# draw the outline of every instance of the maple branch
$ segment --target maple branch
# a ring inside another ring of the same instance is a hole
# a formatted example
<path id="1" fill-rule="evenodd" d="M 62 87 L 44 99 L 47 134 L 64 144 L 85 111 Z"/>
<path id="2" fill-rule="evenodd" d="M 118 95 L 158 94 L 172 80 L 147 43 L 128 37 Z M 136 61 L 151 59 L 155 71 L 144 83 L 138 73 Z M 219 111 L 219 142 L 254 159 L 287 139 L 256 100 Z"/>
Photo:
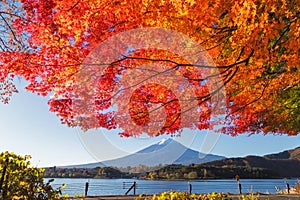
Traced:
<path id="1" fill-rule="evenodd" d="M 0 11 L 0 15 L 3 14 L 10 15 L 16 17 L 17 17 L 26 21 L 27 21 L 27 19 L 21 16 L 16 14 L 3 11 Z"/>
<path id="2" fill-rule="evenodd" d="M 250 58 L 254 53 L 254 50 L 252 50 L 249 56 L 246 58 L 242 60 L 229 65 L 217 66 L 204 65 L 190 64 L 177 63 L 177 62 L 167 59 L 156 59 L 140 57 L 135 57 L 123 56 L 125 57 L 109 64 L 90 64 L 93 65 L 111 65 L 116 64 L 127 59 L 138 60 L 142 60 L 156 62 L 167 62 L 177 65 L 174 67 L 181 67 L 179 66 L 186 67 L 196 67 L 200 68 L 217 69 L 225 69 L 230 68 L 243 63 L 248 63 Z"/>
<path id="3" fill-rule="evenodd" d="M 227 85 L 237 72 L 238 70 L 238 66 L 234 71 L 232 75 L 226 80 L 222 86 L 218 88 L 214 91 L 204 96 L 200 96 L 195 98 L 190 98 L 189 100 L 185 100 L 187 101 L 202 100 L 196 104 L 198 105 L 196 105 L 186 109 L 179 113 L 177 113 L 177 117 L 173 120 L 171 124 L 167 126 L 162 127 L 165 128 L 170 128 L 173 124 L 177 123 L 176 122 L 182 114 L 190 111 L 193 109 L 194 109 L 207 101 L 211 99 L 212 96 L 218 94 L 223 87 L 224 89 L 225 85 Z M 179 101 L 177 99 L 173 99 L 167 102 L 162 102 L 162 105 L 159 106 L 154 109 L 150 110 L 149 113 L 150 113 L 162 108 L 164 106 L 175 101 Z M 140 112 L 134 115 L 142 114 L 142 112 Z M 229 73 L 230 74 L 232 71 L 229 72 Z M 152 104 L 152 101 L 151 102 Z"/>
<path id="4" fill-rule="evenodd" d="M 141 59 L 156 62 L 170 62 L 176 65 L 171 68 L 168 69 L 161 72 L 159 72 L 144 79 L 135 84 L 119 90 L 103 102 L 108 101 L 109 101 L 115 97 L 121 92 L 141 84 L 146 81 L 157 76 L 168 72 L 172 70 L 174 70 L 180 66 L 194 66 L 196 65 L 188 64 L 179 64 L 176 62 L 171 60 L 161 59 L 140 58 L 134 57 L 127 57 L 125 56 L 124 58 L 120 59 L 117 61 L 111 63 L 111 65 L 114 65 L 123 60 L 130 59 Z M 226 70 L 221 73 L 226 73 L 229 69 L 235 66 L 237 66 L 243 63 L 248 63 L 251 56 L 253 55 L 254 51 L 252 50 L 248 57 L 243 60 L 234 63 L 230 65 L 226 66 Z M 228 72 L 228 73 L 225 77 L 224 82 L 224 86 L 220 87 L 217 91 L 220 91 L 226 84 L 230 82 L 230 81 L 234 76 L 238 70 L 238 66 L 234 71 L 234 73 L 230 76 L 232 72 L 232 70 Z M 211 98 L 207 98 L 211 95 L 205 95 L 207 96 L 203 96 L 189 99 L 188 101 L 193 100 L 203 100 L 204 98 L 205 102 Z M 207 79 L 212 77 L 217 76 L 217 74 L 206 77 L 206 78 L 200 80 L 207 80 Z M 239 59 L 242 54 L 243 50 L 243 48 L 239 56 L 237 60 Z M 165 105 L 169 103 L 171 103 L 171 101 L 160 106 L 160 108 Z M 202 67 L 208 67 L 206 66 L 199 66 Z M 212 93 L 215 94 L 215 92 Z"/>
<path id="5" fill-rule="evenodd" d="M 263 96 L 266 89 L 269 84 L 270 83 L 266 83 L 263 87 L 263 89 L 259 96 L 253 100 L 242 106 L 237 109 L 226 116 L 225 118 L 227 118 L 231 115 L 232 115 L 237 112 L 238 112 L 243 109 L 252 104 L 255 102 L 259 101 Z"/>
<path id="6" fill-rule="evenodd" d="M 181 112 L 179 113 L 174 114 L 176 115 L 176 117 L 172 122 L 172 123 L 167 126 L 163 126 L 162 129 L 164 129 L 172 127 L 177 121 L 181 115 L 182 113 Z M 172 117 L 174 116 L 173 114 Z"/>
<path id="7" fill-rule="evenodd" d="M 188 112 L 193 109 L 199 106 L 205 102 L 211 99 L 211 97 L 219 92 L 226 84 L 230 82 L 230 81 L 234 76 L 238 70 L 237 68 L 236 68 L 233 74 L 225 81 L 224 80 L 224 85 L 223 85 L 211 93 L 208 94 L 204 96 L 199 96 L 195 98 L 191 98 L 184 101 L 191 101 L 200 100 L 202 101 L 198 102 L 196 106 L 193 106 L 185 110 L 182 111 L 184 112 L 177 113 L 171 116 L 177 115 L 177 116 L 170 125 L 162 127 L 165 128 L 170 128 L 173 124 L 177 123 L 176 122 L 179 118 L 181 114 Z M 149 113 L 151 113 L 156 111 L 159 109 L 160 109 L 168 104 L 172 103 L 173 102 L 178 101 L 178 99 L 173 99 L 167 102 L 155 101 L 149 101 L 152 103 L 161 104 L 161 105 L 155 108 L 150 110 Z M 137 116 L 140 114 L 144 114 L 143 112 L 139 112 L 135 114 L 132 116 Z M 227 77 L 232 73 L 232 69 L 226 76 Z"/>
<path id="8" fill-rule="evenodd" d="M 170 71 L 178 67 L 176 66 L 173 67 L 168 69 L 164 71 L 156 73 L 156 74 L 149 76 L 145 79 L 140 81 L 141 82 L 136 83 L 133 85 L 129 86 L 125 88 L 123 88 L 119 90 L 114 94 L 112 95 L 110 99 L 106 100 L 108 101 L 112 99 L 118 94 L 123 91 L 127 90 L 131 88 L 141 84 L 146 81 L 157 76 Z"/>
<path id="9" fill-rule="evenodd" d="M 14 31 L 10 25 L 7 21 L 3 16 L 1 13 L 0 16 L 7 26 L 12 34 L 16 42 L 17 41 L 22 47 L 23 45 L 18 39 Z M 19 49 L 20 51 L 20 46 Z"/>
<path id="10" fill-rule="evenodd" d="M 6 51 L 8 49 L 9 50 L 13 50 L 9 47 L 8 47 L 2 38 L 0 38 L 2 45 L 3 43 L 4 48 L 1 46 L 0 46 L 2 50 L 2 51 Z"/>
<path id="11" fill-rule="evenodd" d="M 221 28 L 215 27 L 217 28 L 211 27 L 214 29 L 219 30 L 215 33 L 217 34 L 224 33 L 231 33 L 236 30 L 237 30 L 238 27 L 236 26 L 228 27 L 230 26 L 227 26 L 223 27 L 219 27 Z"/>
<path id="12" fill-rule="evenodd" d="M 199 98 L 200 97 L 196 98 L 197 100 L 201 99 L 202 101 L 201 101 L 199 105 L 205 102 L 211 98 L 211 96 L 216 94 L 224 87 L 230 82 L 237 72 L 239 68 L 238 66 L 237 66 L 234 71 L 232 75 L 226 80 L 226 78 L 223 85 L 214 91 L 209 94 L 205 96 L 204 95 L 204 99 L 203 101 L 202 99 L 203 97 Z M 252 50 L 248 57 L 245 59 L 241 61 L 235 63 L 238 65 L 244 63 L 248 64 L 249 60 L 254 53 L 254 50 Z M 229 76 L 232 71 L 232 70 L 225 76 L 227 77 Z M 242 49 L 238 58 L 242 55 L 243 50 Z M 195 106 L 191 108 L 186 111 L 185 112 L 189 111 L 195 107 Z M 252 103 L 256 102 L 254 101 L 252 102 L 250 102 L 249 105 Z M 248 105 L 243 106 L 245 107 Z"/>
<path id="13" fill-rule="evenodd" d="M 275 49 L 275 47 L 276 47 L 278 43 L 283 37 L 290 29 L 290 25 L 289 25 L 285 27 L 285 29 L 281 34 L 274 44 L 272 45 L 271 49 Z"/>
<path id="14" fill-rule="evenodd" d="M 75 8 L 79 3 L 81 1 L 77 1 L 73 6 L 66 10 L 68 12 Z"/>
<path id="15" fill-rule="evenodd" d="M 197 100 L 201 99 L 201 102 L 200 102 L 196 105 L 199 106 L 207 101 L 211 99 L 211 96 L 217 94 L 230 80 L 227 81 L 223 84 L 225 85 L 223 85 L 216 90 L 212 93 L 209 94 L 205 96 L 203 96 L 200 98 L 196 98 Z M 176 122 L 182 114 L 190 111 L 195 108 L 197 107 L 195 106 L 190 107 L 192 108 L 187 109 L 182 112 L 178 113 L 177 116 L 169 126 L 165 126 L 162 128 L 170 128 L 173 124 L 177 123 Z M 210 110 L 207 114 L 206 112 L 206 116 L 212 113 L 211 112 Z M 236 69 L 232 77 L 230 78 L 232 78 L 237 71 L 237 69 Z M 216 109 L 216 105 L 215 108 L 213 109 Z"/>

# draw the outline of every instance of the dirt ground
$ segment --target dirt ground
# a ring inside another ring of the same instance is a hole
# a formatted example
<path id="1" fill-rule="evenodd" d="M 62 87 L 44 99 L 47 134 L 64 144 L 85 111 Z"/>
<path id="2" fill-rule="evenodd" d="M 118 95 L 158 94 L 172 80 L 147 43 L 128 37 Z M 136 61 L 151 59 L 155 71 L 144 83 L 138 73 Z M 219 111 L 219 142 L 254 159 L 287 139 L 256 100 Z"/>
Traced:
<path id="1" fill-rule="evenodd" d="M 259 195 L 259 199 L 262 200 L 266 200 L 268 199 L 273 200 L 300 200 L 300 195 L 292 194 L 270 194 L 266 195 Z M 241 195 L 231 195 L 230 197 L 234 200 L 238 200 L 240 196 Z"/>

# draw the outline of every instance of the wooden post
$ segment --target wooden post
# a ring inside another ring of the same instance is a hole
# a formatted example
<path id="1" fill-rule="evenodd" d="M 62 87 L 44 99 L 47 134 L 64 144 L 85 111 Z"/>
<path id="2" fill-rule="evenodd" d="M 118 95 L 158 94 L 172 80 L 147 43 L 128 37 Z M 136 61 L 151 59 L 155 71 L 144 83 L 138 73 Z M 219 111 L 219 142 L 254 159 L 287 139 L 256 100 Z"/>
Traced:
<path id="1" fill-rule="evenodd" d="M 85 197 L 86 197 L 88 193 L 89 183 L 90 182 L 86 182 L 85 187 Z"/>
<path id="2" fill-rule="evenodd" d="M 192 184 L 190 183 L 188 183 L 188 186 L 189 194 L 193 193 L 192 192 Z"/>
<path id="3" fill-rule="evenodd" d="M 135 196 L 136 194 L 136 182 L 134 180 L 134 191 L 133 192 Z"/>
<path id="4" fill-rule="evenodd" d="M 286 183 L 287 193 L 290 194 L 290 187 L 289 183 Z"/>

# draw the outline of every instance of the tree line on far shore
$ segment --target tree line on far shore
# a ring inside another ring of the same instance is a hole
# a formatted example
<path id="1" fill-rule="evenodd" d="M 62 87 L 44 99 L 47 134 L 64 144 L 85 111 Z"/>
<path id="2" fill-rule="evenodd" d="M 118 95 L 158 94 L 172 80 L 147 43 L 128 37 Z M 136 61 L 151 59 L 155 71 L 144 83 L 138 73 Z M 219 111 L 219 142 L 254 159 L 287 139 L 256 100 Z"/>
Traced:
<path id="1" fill-rule="evenodd" d="M 153 167 L 149 167 L 142 165 L 135 167 L 127 167 L 132 169 L 126 172 L 119 168 L 109 167 L 83 168 L 61 168 L 53 167 L 45 169 L 44 177 L 51 178 L 134 178 L 156 180 L 165 179 L 163 180 L 197 179 L 227 179 L 234 178 L 237 173 L 244 178 L 278 178 L 275 173 L 269 170 L 260 168 L 249 168 L 237 166 L 224 166 L 220 167 L 216 166 L 206 166 L 204 167 L 199 164 L 193 164 L 188 166 L 182 165 L 170 165 L 158 168 L 158 166 Z M 154 169 L 156 170 L 147 171 L 147 169 Z"/>

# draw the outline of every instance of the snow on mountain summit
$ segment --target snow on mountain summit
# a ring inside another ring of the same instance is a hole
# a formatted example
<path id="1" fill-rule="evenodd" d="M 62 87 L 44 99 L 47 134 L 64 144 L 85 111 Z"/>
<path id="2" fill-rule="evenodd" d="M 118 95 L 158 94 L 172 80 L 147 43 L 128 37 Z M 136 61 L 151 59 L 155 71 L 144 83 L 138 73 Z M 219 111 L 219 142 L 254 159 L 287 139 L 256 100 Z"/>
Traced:
<path id="1" fill-rule="evenodd" d="M 164 138 L 157 144 L 160 145 L 167 144 L 171 142 L 173 140 L 171 139 Z"/>

